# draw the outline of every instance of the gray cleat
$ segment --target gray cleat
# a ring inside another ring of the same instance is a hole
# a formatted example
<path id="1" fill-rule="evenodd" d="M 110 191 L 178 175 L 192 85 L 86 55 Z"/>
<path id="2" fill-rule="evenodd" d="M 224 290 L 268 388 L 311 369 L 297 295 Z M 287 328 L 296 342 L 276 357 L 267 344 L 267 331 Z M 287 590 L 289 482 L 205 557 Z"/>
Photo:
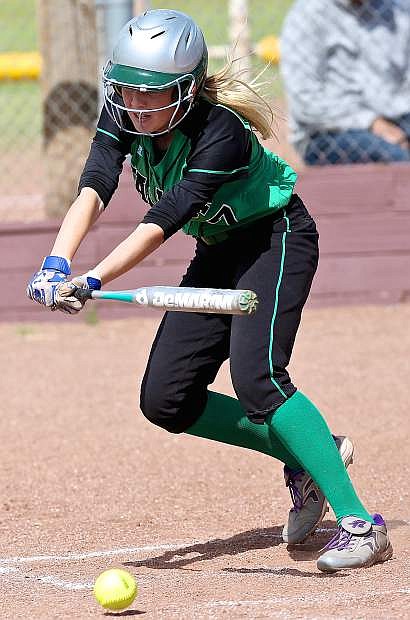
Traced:
<path id="1" fill-rule="evenodd" d="M 354 516 L 344 517 L 334 538 L 327 544 L 317 562 L 317 566 L 322 572 L 332 573 L 339 570 L 368 567 L 388 560 L 392 557 L 393 550 L 389 540 L 385 523 L 381 515 L 373 514 L 373 523 Z"/>
<path id="2" fill-rule="evenodd" d="M 285 542 L 289 544 L 295 544 L 303 542 L 317 527 L 323 519 L 325 514 L 328 509 L 327 501 L 325 497 L 308 473 L 302 470 L 297 471 L 293 471 L 285 466 L 284 471 L 285 480 L 286 484 L 289 488 L 293 504 L 288 516 L 288 522 L 284 527 L 282 533 L 282 537 Z M 352 442 L 348 437 L 342 436 L 334 436 L 335 442 L 346 468 L 353 462 L 354 447 Z"/>

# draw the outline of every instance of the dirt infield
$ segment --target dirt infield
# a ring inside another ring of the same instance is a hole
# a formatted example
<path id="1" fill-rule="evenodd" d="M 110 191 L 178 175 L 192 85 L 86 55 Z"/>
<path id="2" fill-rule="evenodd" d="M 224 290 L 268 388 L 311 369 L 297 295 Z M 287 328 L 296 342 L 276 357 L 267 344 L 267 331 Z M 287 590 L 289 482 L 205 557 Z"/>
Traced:
<path id="1" fill-rule="evenodd" d="M 0 618 L 42 619 L 140 616 L 148 618 L 329 618 L 363 619 L 410 618 L 410 505 L 408 475 L 409 450 L 410 305 L 384 307 L 363 307 L 306 310 L 291 369 L 295 383 L 320 406 L 335 433 L 349 433 L 356 445 L 356 457 L 350 473 L 368 509 L 381 512 L 387 519 L 395 552 L 393 560 L 381 566 L 327 576 L 319 573 L 314 562 L 318 550 L 332 534 L 335 526 L 331 512 L 318 533 L 305 544 L 288 549 L 279 536 L 289 505 L 288 493 L 283 484 L 281 466 L 266 456 L 188 436 L 173 436 L 151 426 L 138 411 L 138 386 L 158 319 L 135 319 L 86 325 L 79 316 L 62 326 L 53 324 L 20 325 L 0 323 L 1 355 L 1 428 L 2 446 L 0 525 Z M 136 576 L 141 592 L 131 608 L 122 614 L 106 613 L 94 602 L 90 587 L 100 571 L 113 566 L 124 567 Z M 233 393 L 225 366 L 213 388 Z"/>

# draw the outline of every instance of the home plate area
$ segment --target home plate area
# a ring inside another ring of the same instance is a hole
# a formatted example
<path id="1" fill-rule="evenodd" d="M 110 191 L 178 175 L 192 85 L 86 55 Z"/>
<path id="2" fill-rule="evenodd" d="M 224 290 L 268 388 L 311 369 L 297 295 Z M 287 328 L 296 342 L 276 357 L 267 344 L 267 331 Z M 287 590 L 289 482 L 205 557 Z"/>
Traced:
<path id="1" fill-rule="evenodd" d="M 291 504 L 280 463 L 265 455 L 187 435 L 172 435 L 148 423 L 138 409 L 139 385 L 159 319 L 142 318 L 84 324 L 78 321 L 56 324 L 0 324 L 0 338 L 10 355 L 0 356 L 2 391 L 0 434 L 3 438 L 0 516 L 0 618 L 40 619 L 144 616 L 148 618 L 316 618 L 365 619 L 410 617 L 410 529 L 407 463 L 410 449 L 408 426 L 408 390 L 410 335 L 410 305 L 395 306 L 306 309 L 290 369 L 296 384 L 320 407 L 333 433 L 349 435 L 355 443 L 355 461 L 348 471 L 364 504 L 385 517 L 395 554 L 389 562 L 366 569 L 323 574 L 316 568 L 317 553 L 335 533 L 334 514 L 328 511 L 318 531 L 304 543 L 291 547 L 282 542 L 281 532 Z M 100 573 L 113 567 L 126 570 L 138 581 L 139 594 L 126 611 L 106 611 L 94 600 L 93 583 Z M 233 395 L 226 363 L 211 389 Z"/>

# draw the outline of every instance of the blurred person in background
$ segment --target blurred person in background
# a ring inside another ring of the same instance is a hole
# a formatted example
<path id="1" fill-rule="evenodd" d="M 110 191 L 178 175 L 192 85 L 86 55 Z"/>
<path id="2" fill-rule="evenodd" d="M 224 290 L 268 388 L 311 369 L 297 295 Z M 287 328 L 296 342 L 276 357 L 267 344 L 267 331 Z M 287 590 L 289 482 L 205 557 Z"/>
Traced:
<path id="1" fill-rule="evenodd" d="M 285 21 L 281 38 L 281 67 L 288 98 L 291 141 L 305 162 L 310 165 L 342 164 L 374 162 L 410 162 L 410 0 L 296 0 Z"/>

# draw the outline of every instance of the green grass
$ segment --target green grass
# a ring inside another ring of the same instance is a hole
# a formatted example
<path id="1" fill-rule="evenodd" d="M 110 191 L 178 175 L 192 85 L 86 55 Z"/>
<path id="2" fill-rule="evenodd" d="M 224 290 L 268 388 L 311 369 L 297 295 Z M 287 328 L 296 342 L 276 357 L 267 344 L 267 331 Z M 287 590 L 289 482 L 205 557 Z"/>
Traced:
<path id="1" fill-rule="evenodd" d="M 32 51 L 38 48 L 36 8 L 36 0 L 0 0 L 0 52 L 13 51 Z M 186 12 L 194 18 L 203 30 L 207 41 L 209 45 L 222 44 L 228 41 L 227 27 L 228 23 L 228 2 L 220 0 L 187 0 L 183 2 L 176 0 L 153 0 L 151 4 L 153 8 L 172 8 Z M 294 0 L 282 0 L 278 2 L 268 2 L 264 0 L 249 0 L 249 22 L 252 40 L 257 41 L 262 37 L 269 34 L 279 34 L 283 19 Z"/>
<path id="2" fill-rule="evenodd" d="M 37 49 L 38 45 L 35 0 L 0 0 L 0 30 L 1 34 L 0 41 L 0 52 L 32 51 Z"/>
<path id="3" fill-rule="evenodd" d="M 37 81 L 26 80 L 22 81 L 0 81 L 0 108 L 3 112 L 0 116 L 0 149 L 30 148 L 31 139 L 39 139 L 41 124 L 41 108 L 40 87 Z M 0 0 L 0 53 L 6 52 L 31 51 L 36 50 L 38 46 L 36 12 L 36 0 Z"/>
<path id="4" fill-rule="evenodd" d="M 212 45 L 226 43 L 228 39 L 227 29 L 228 21 L 228 2 L 219 0 L 188 0 L 184 1 L 166 0 L 153 0 L 151 3 L 154 8 L 163 8 L 180 10 L 190 15 L 199 25 L 202 29 L 208 44 Z M 293 0 L 270 1 L 262 0 L 249 0 L 249 22 L 252 40 L 255 42 L 265 35 L 272 34 L 279 35 L 283 20 Z"/>
<path id="5" fill-rule="evenodd" d="M 0 148 L 7 146 L 11 148 L 30 148 L 30 140 L 34 138 L 39 137 L 41 128 L 41 104 L 39 83 L 34 81 L 23 81 L 19 82 L 0 82 L 0 108 L 3 112 L 0 116 Z"/>

